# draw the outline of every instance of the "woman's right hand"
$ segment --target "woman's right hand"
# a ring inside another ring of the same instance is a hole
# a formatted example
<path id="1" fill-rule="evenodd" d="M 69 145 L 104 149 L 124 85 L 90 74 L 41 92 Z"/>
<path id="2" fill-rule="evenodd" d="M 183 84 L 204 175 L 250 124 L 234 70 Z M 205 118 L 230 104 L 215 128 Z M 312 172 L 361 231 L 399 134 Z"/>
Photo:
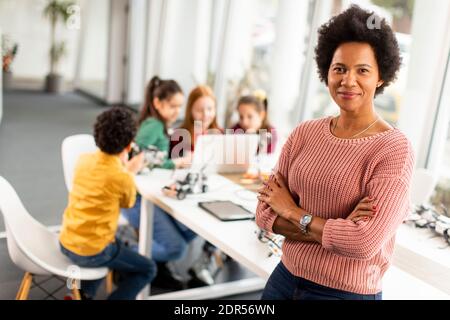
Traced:
<path id="1" fill-rule="evenodd" d="M 361 221 L 359 220 L 367 221 L 371 218 L 376 214 L 377 210 L 376 206 L 372 203 L 376 200 L 370 197 L 365 197 L 358 203 L 352 212 L 346 219 L 347 220 L 351 220 L 354 222 Z"/>

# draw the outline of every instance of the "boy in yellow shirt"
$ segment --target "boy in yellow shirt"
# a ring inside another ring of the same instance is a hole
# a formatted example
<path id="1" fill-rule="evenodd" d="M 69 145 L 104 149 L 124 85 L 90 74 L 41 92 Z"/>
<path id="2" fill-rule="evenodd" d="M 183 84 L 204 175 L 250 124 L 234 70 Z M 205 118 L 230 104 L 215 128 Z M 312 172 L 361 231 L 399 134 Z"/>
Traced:
<path id="1" fill-rule="evenodd" d="M 61 251 L 77 265 L 84 267 L 107 267 L 115 270 L 120 274 L 118 288 L 110 295 L 109 299 L 135 299 L 137 294 L 148 284 L 152 281 L 156 273 L 156 266 L 153 261 L 125 247 L 115 236 L 120 212 L 120 208 L 132 208 L 136 199 L 136 190 L 134 182 L 134 176 L 143 166 L 143 153 L 128 161 L 128 154 L 131 148 L 131 144 L 136 134 L 137 124 L 130 111 L 119 107 L 114 107 L 104 112 L 98 116 L 94 128 L 94 138 L 99 149 L 94 153 L 81 155 L 78 161 L 75 170 L 72 190 L 69 195 L 69 203 L 64 213 L 62 229 L 60 236 Z M 95 281 L 83 281 L 81 287 L 83 295 L 88 298 L 93 298 L 98 287 L 102 280 Z"/>

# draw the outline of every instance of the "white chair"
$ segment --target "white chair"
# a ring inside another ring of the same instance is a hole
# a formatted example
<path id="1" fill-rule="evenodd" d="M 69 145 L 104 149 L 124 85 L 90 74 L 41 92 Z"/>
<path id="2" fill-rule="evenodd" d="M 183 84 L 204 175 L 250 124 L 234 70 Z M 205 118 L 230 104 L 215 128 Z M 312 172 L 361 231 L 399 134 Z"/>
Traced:
<path id="1" fill-rule="evenodd" d="M 70 193 L 73 183 L 73 178 L 76 164 L 79 158 L 82 154 L 95 152 L 97 148 L 94 137 L 89 134 L 77 134 L 65 138 L 62 143 L 61 150 L 63 169 L 65 182 L 67 189 Z M 106 292 L 111 294 L 113 287 L 113 277 L 112 272 L 109 272 L 107 276 L 106 283 Z M 118 225 L 125 225 L 128 223 L 126 219 L 120 214 Z"/>
<path id="2" fill-rule="evenodd" d="M 415 205 L 421 205 L 426 204 L 429 200 L 436 186 L 437 181 L 430 170 L 422 168 L 414 170 L 412 177 L 411 185 L 410 198 L 411 202 Z"/>
<path id="3" fill-rule="evenodd" d="M 62 159 L 64 175 L 65 183 L 69 192 L 72 189 L 73 175 L 76 163 L 80 155 L 84 153 L 88 153 L 95 152 L 97 148 L 95 142 L 94 137 L 89 134 L 80 134 L 67 137 L 63 140 L 62 147 Z"/>
<path id="4" fill-rule="evenodd" d="M 76 163 L 81 155 L 85 153 L 91 153 L 96 151 L 97 149 L 93 135 L 87 134 L 78 134 L 67 137 L 63 140 L 61 149 L 63 168 L 65 183 L 68 191 L 70 192 L 72 188 L 73 178 Z M 120 226 L 128 224 L 128 221 L 120 214 L 118 223 Z M 108 277 L 107 287 L 110 292 L 110 279 Z"/>
<path id="5" fill-rule="evenodd" d="M 80 295 L 77 283 L 80 280 L 94 280 L 101 279 L 107 276 L 108 268 L 84 268 L 76 266 L 64 255 L 60 251 L 59 239 L 57 234 L 50 231 L 43 225 L 33 218 L 27 211 L 13 188 L 6 179 L 0 176 L 0 210 L 3 215 L 6 228 L 8 252 L 13 262 L 20 268 L 26 272 L 16 297 L 17 300 L 26 300 L 32 283 L 35 283 L 33 279 L 33 275 L 46 275 L 62 277 L 68 279 L 67 283 L 70 285 L 75 299 L 80 299 Z"/>

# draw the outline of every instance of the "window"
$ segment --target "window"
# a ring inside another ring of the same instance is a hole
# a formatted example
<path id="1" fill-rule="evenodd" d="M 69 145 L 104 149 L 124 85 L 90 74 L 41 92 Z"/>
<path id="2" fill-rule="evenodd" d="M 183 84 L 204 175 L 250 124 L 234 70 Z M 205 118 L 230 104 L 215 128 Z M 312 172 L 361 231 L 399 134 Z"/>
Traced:
<path id="1" fill-rule="evenodd" d="M 449 55 L 446 68 L 446 79 L 442 87 L 439 106 L 438 117 L 436 118 L 441 118 L 440 123 L 436 121 L 434 130 L 432 150 L 433 154 L 429 156 L 437 157 L 437 163 L 435 171 L 436 175 L 438 176 L 436 188 L 431 200 L 432 204 L 438 207 L 442 205 L 450 211 L 450 66 L 450 53 Z M 433 166 L 431 158 L 429 164 Z"/>
<path id="2" fill-rule="evenodd" d="M 291 114 L 297 103 L 300 84 L 302 67 L 305 60 L 310 8 L 313 1 L 280 0 L 252 0 L 250 1 L 230 1 L 228 16 L 233 17 L 225 22 L 224 39 L 225 45 L 222 52 L 218 52 L 217 68 L 210 69 L 211 79 L 218 97 L 219 105 L 219 114 L 223 113 L 225 126 L 230 127 L 237 119 L 235 108 L 237 100 L 240 96 L 248 94 L 257 89 L 263 89 L 268 96 L 270 121 L 284 137 L 292 129 L 286 124 L 290 122 Z"/>
<path id="3" fill-rule="evenodd" d="M 240 2 L 233 8 L 233 15 L 239 13 L 240 17 L 232 20 L 229 26 L 231 35 L 229 46 L 228 55 L 224 58 L 229 60 L 225 72 L 226 94 L 226 116 L 225 123 L 229 128 L 236 119 L 230 118 L 233 114 L 235 104 L 240 96 L 248 94 L 253 90 L 258 89 L 262 89 L 267 93 L 270 89 L 270 65 L 272 61 L 273 51 L 273 47 L 275 39 L 275 20 L 278 4 L 278 0 L 260 0 L 256 1 Z"/>

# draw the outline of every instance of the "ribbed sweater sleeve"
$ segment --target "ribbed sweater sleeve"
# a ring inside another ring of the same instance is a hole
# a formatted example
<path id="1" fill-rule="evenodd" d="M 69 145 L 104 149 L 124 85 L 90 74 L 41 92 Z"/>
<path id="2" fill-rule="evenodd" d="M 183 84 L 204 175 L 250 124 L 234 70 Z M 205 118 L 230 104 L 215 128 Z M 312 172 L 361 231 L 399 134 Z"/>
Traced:
<path id="1" fill-rule="evenodd" d="M 277 215 L 271 208 L 271 207 L 262 201 L 258 201 L 256 212 L 256 223 L 260 228 L 273 233 L 273 225 Z M 297 128 L 288 138 L 283 147 L 280 156 L 276 165 L 274 169 L 275 172 L 279 172 L 284 178 L 287 184 L 289 176 L 288 178 L 289 165 L 290 161 L 289 156 L 291 152 L 291 147 L 296 135 L 298 134 L 299 128 Z M 270 181 L 274 178 L 273 174 L 269 178 Z"/>
<path id="2" fill-rule="evenodd" d="M 375 199 L 374 203 L 377 207 L 376 215 L 367 221 L 354 222 L 340 218 L 327 220 L 324 227 L 322 237 L 322 246 L 327 250 L 339 255 L 360 260 L 368 260 L 372 258 L 380 251 L 387 240 L 391 239 L 408 214 L 409 204 L 409 188 L 414 162 L 414 156 L 410 144 L 406 141 L 400 147 L 386 148 L 387 152 L 383 153 L 379 158 L 375 160 L 374 171 L 366 185 L 366 196 L 370 196 Z"/>

